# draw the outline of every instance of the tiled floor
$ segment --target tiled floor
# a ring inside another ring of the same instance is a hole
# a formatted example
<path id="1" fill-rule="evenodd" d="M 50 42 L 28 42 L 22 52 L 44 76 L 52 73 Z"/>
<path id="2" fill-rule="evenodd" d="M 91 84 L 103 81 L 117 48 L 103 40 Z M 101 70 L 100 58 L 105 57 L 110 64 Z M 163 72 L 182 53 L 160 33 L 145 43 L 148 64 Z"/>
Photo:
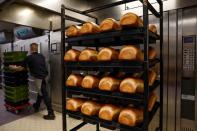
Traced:
<path id="1" fill-rule="evenodd" d="M 43 111 L 38 113 L 22 118 L 7 124 L 0 126 L 0 131 L 62 131 L 62 120 L 61 113 L 57 113 L 56 111 L 56 119 L 53 121 L 49 121 L 42 119 L 43 114 L 46 114 L 46 111 Z M 70 118 L 68 118 L 68 127 L 69 129 L 72 128 L 81 122 L 81 121 Z M 79 130 L 80 131 L 96 131 L 96 126 L 92 125 L 85 125 L 84 127 Z M 102 128 L 101 127 L 101 131 L 109 131 L 109 130 Z"/>

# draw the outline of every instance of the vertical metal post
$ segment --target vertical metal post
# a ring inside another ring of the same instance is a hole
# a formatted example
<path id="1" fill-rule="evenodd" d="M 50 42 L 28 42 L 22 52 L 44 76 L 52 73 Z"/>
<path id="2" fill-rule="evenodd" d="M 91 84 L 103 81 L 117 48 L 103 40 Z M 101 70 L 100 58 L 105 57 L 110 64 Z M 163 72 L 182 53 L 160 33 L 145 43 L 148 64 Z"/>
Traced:
<path id="1" fill-rule="evenodd" d="M 12 34 L 11 38 L 12 36 L 11 45 L 11 52 L 15 51 L 14 50 L 14 41 L 15 37 L 14 39 L 15 35 L 14 37 L 14 32 L 13 30 Z"/>
<path id="2" fill-rule="evenodd" d="M 61 66 L 62 70 L 61 75 L 62 81 L 61 85 L 62 83 L 62 119 L 63 127 L 63 131 L 67 131 L 66 114 L 65 110 L 66 104 L 66 98 L 65 83 L 65 69 L 64 62 L 65 46 L 65 9 L 63 4 L 61 7 Z"/>
<path id="3" fill-rule="evenodd" d="M 48 37 L 48 64 L 49 76 L 48 74 L 49 78 L 48 84 L 49 82 L 48 86 L 50 86 L 48 87 L 50 100 L 52 95 L 52 93 L 51 95 L 52 89 L 53 88 L 49 88 L 51 87 L 51 83 L 50 82 L 51 77 L 50 68 L 51 70 L 50 63 L 50 49 L 51 45 L 50 47 L 51 41 L 50 42 L 51 38 L 50 32 L 52 31 L 52 30 L 52 21 L 50 21 L 49 26 L 49 30 L 47 31 L 48 35 L 47 33 Z"/>
<path id="4" fill-rule="evenodd" d="M 99 128 L 99 124 L 96 124 L 96 131 L 100 131 Z"/>
<path id="5" fill-rule="evenodd" d="M 148 8 L 148 0 L 143 0 L 143 17 L 144 33 L 144 44 L 143 42 L 144 46 L 144 89 L 145 87 L 144 92 L 144 118 L 143 127 L 143 131 L 148 131 L 149 117 L 148 106 L 149 90 L 148 78 L 149 66 L 149 60 L 148 55 L 149 49 L 148 51 L 149 45 L 149 32 L 148 27 L 149 23 Z"/>
<path id="6" fill-rule="evenodd" d="M 163 129 L 163 4 L 162 2 L 158 3 L 160 4 L 160 124 L 159 122 L 160 131 L 164 130 Z"/>

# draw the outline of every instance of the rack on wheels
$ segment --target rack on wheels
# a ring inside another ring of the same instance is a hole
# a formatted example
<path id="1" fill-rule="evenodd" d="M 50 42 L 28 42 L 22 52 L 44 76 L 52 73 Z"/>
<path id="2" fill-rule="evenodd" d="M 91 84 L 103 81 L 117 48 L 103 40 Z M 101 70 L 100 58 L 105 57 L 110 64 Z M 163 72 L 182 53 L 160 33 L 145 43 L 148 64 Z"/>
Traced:
<path id="1" fill-rule="evenodd" d="M 124 0 L 112 3 L 84 11 L 79 11 L 75 9 L 69 8 L 63 5 L 61 9 L 61 45 L 62 67 L 62 104 L 63 126 L 63 131 L 68 131 L 67 120 L 66 115 L 74 116 L 78 118 L 82 119 L 83 122 L 69 131 L 75 131 L 79 129 L 88 123 L 95 124 L 96 126 L 96 130 L 99 131 L 99 127 L 104 127 L 109 129 L 113 129 L 117 128 L 124 131 L 128 130 L 137 131 L 147 131 L 149 124 L 156 113 L 160 108 L 159 123 L 158 128 L 154 129 L 162 131 L 163 125 L 163 59 L 162 53 L 163 35 L 163 5 L 161 0 L 157 0 L 159 7 L 159 12 L 157 12 L 151 4 L 146 0 L 140 0 L 143 6 L 143 27 L 127 28 L 122 28 L 122 30 L 116 30 L 94 34 L 90 34 L 82 36 L 72 37 L 65 38 L 65 21 L 67 18 L 65 14 L 65 10 L 69 10 L 86 16 L 93 17 L 89 13 L 105 9 L 123 4 L 134 1 L 135 0 Z M 65 82 L 70 74 L 74 71 L 99 71 L 103 72 L 108 71 L 112 72 L 116 70 L 126 72 L 138 72 L 143 71 L 144 92 L 142 93 L 129 94 L 118 92 L 112 92 L 104 91 L 96 89 L 91 89 L 91 90 L 78 87 L 71 87 L 65 86 Z M 87 116 L 80 112 L 75 112 L 66 110 L 66 98 L 71 97 L 73 95 L 77 95 L 84 96 L 87 98 L 93 98 L 106 100 L 110 100 L 120 105 L 123 104 L 132 104 L 137 105 L 143 107 L 143 122 L 135 126 L 128 126 L 120 124 L 117 120 L 110 121 L 102 120 L 97 115 L 91 116 Z M 73 47 L 95 47 L 97 50 L 102 47 L 113 47 L 127 45 L 131 43 L 135 43 L 142 46 L 144 50 L 143 61 L 124 61 L 120 60 L 108 61 L 64 61 L 64 53 Z M 160 36 L 148 30 L 149 22 L 149 16 L 148 11 L 151 11 L 160 21 Z M 156 102 L 152 110 L 148 112 L 148 100 L 150 95 L 156 88 L 160 88 L 160 98 L 159 102 Z M 149 87 L 149 69 L 150 69 L 157 64 L 159 64 L 160 69 L 159 73 L 160 79 L 155 81 L 153 85 Z M 148 56 L 149 50 L 149 45 L 156 44 L 156 40 L 159 40 L 160 46 L 159 50 L 160 50 L 159 58 L 154 59 L 150 60 Z M 96 22 L 98 21 L 96 18 Z"/>

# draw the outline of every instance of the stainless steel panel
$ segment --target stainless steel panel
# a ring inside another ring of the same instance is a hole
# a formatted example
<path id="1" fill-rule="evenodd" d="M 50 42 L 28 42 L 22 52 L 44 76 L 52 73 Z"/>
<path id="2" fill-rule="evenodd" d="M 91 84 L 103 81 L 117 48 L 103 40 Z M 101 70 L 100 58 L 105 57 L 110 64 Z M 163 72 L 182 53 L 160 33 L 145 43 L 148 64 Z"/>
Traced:
<path id="1" fill-rule="evenodd" d="M 182 27 L 183 31 L 182 35 L 185 36 L 193 35 L 197 35 L 197 30 L 196 32 L 197 24 L 197 17 L 196 12 L 197 14 L 197 8 L 192 8 L 188 9 L 184 9 L 182 12 Z M 180 126 L 181 130 L 189 129 L 192 130 L 196 130 L 196 125 L 197 121 L 196 116 L 197 112 L 195 112 L 195 120 L 194 121 L 182 118 L 181 119 L 180 118 L 181 122 Z M 195 76 L 190 76 L 193 77 L 194 77 L 196 81 L 197 76 L 196 78 L 196 63 L 195 65 L 195 70 L 194 72 Z M 196 106 L 196 103 L 197 99 L 196 98 L 195 100 L 195 104 Z M 194 111 L 195 110 L 196 111 L 197 108 L 195 107 Z M 195 90 L 197 90 L 195 84 Z M 195 59 L 195 63 L 196 61 L 197 56 Z M 197 94 L 195 94 L 195 97 L 197 98 L 196 96 Z M 187 110 L 190 111 L 190 109 Z"/>
<path id="2" fill-rule="evenodd" d="M 61 66 L 60 66 L 61 61 L 60 57 L 61 58 L 59 53 L 55 54 L 51 54 L 50 57 L 51 73 L 51 79 L 50 79 L 52 95 L 51 98 L 52 96 L 52 104 L 54 108 L 54 110 L 62 112 L 61 111 L 61 102 L 62 104 L 61 100 L 62 102 L 61 96 L 62 92 L 61 91 L 62 87 L 61 86 Z"/>
<path id="3" fill-rule="evenodd" d="M 195 71 L 195 86 L 196 84 L 195 93 L 195 112 L 197 109 L 197 61 L 196 59 L 195 67 L 196 68 Z M 194 12 L 196 19 L 196 23 L 195 27 L 196 31 L 195 30 L 196 37 L 197 35 L 197 7 L 196 7 Z M 197 129 L 197 111 L 195 114 L 195 124 L 194 122 L 195 126 L 195 129 Z M 197 45 L 196 47 L 196 53 L 197 51 Z M 196 43 L 197 41 L 197 36 L 196 38 Z M 196 58 L 197 58 L 197 52 L 196 54 Z"/>
<path id="4" fill-rule="evenodd" d="M 61 75 L 61 62 L 60 51 L 59 53 L 60 49 L 60 42 L 61 38 L 59 37 L 61 37 L 60 32 L 52 32 L 50 33 L 51 35 L 51 44 L 53 43 L 57 43 L 57 52 L 53 53 L 54 52 L 50 52 L 50 61 L 51 71 L 50 69 L 51 75 L 50 83 L 51 85 L 51 91 L 52 104 L 54 108 L 54 110 L 61 112 L 62 94 Z"/>
<path id="5" fill-rule="evenodd" d="M 164 111 L 163 118 L 163 131 L 167 131 L 167 126 L 168 110 L 168 75 L 169 65 L 168 67 L 169 63 L 169 54 L 168 56 L 169 50 L 169 33 L 168 35 L 169 31 L 169 13 L 167 12 L 166 11 L 163 15 L 163 25 L 164 23 L 163 28 L 164 26 L 163 33 L 163 62 L 164 66 L 163 64 L 164 72 L 163 70 L 164 75 L 163 78 L 164 82 L 163 82 L 164 84 L 163 89 L 164 87 L 163 97 L 164 95 L 163 102 L 163 113 Z"/>
<path id="6" fill-rule="evenodd" d="M 170 19 L 169 26 L 169 60 L 169 66 L 168 83 L 169 83 L 168 86 L 168 118 L 167 131 L 175 131 L 175 127 L 176 121 L 175 122 L 176 106 L 175 108 L 176 102 L 176 58 L 176 46 L 177 41 L 176 39 L 177 17 L 176 10 L 171 10 L 173 11 L 169 11 L 169 21 Z"/>
<path id="7" fill-rule="evenodd" d="M 178 37 L 177 54 L 177 66 L 178 64 L 177 68 L 178 72 L 177 73 L 177 90 L 176 107 L 177 107 L 176 110 L 176 130 L 179 131 L 182 129 L 180 127 L 181 123 L 180 117 L 181 115 L 181 108 L 180 110 L 181 104 L 181 88 L 182 72 L 182 32 L 183 28 L 181 27 L 183 27 L 182 23 L 183 25 L 182 20 L 182 9 L 181 9 L 179 10 L 178 11 L 178 34 L 177 39 Z"/>

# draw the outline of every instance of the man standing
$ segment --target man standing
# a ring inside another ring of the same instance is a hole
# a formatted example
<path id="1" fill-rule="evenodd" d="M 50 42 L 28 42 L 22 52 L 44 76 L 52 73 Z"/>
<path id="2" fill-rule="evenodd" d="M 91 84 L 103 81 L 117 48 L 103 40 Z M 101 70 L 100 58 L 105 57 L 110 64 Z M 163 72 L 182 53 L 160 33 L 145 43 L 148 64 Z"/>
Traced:
<path id="1" fill-rule="evenodd" d="M 47 77 L 48 73 L 46 66 L 45 59 L 43 55 L 39 53 L 38 52 L 38 44 L 34 43 L 33 42 L 30 46 L 30 49 L 31 55 L 29 55 L 25 61 L 26 66 L 30 69 L 29 70 L 31 76 L 34 81 L 36 88 L 36 89 L 38 93 L 36 102 L 33 105 L 34 111 L 37 112 L 39 111 L 40 106 L 42 99 L 43 99 L 48 111 L 48 115 L 44 115 L 43 118 L 47 120 L 53 120 L 55 119 L 55 115 L 53 110 L 52 108 L 51 101 L 50 99 L 47 91 L 45 78 Z"/>

